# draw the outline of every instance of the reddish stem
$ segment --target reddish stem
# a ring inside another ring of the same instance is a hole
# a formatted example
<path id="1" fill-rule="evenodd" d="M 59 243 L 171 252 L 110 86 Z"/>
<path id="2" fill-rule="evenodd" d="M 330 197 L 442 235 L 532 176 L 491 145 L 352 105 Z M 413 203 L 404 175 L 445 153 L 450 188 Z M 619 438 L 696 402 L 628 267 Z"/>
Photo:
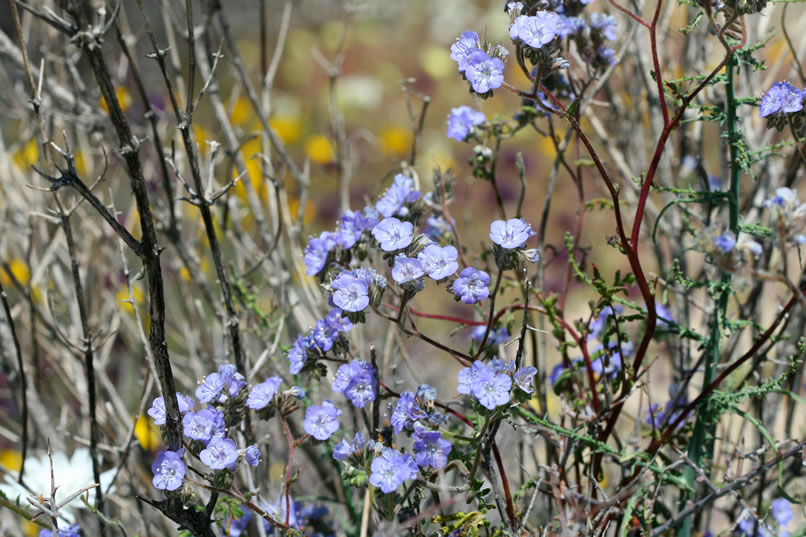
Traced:
<path id="1" fill-rule="evenodd" d="M 290 503 L 290 484 L 291 472 L 296 445 L 287 423 L 285 416 L 281 414 L 281 419 L 287 438 L 289 446 L 289 457 L 287 465 L 284 488 L 285 492 L 286 509 L 285 526 L 289 527 L 290 513 L 291 508 Z"/>
<path id="2" fill-rule="evenodd" d="M 507 513 L 510 519 L 512 525 L 514 528 L 516 522 L 513 502 L 507 477 L 504 468 L 501 456 L 497 444 L 493 440 L 492 447 L 495 460 L 501 474 L 502 484 L 504 491 L 507 504 Z"/>

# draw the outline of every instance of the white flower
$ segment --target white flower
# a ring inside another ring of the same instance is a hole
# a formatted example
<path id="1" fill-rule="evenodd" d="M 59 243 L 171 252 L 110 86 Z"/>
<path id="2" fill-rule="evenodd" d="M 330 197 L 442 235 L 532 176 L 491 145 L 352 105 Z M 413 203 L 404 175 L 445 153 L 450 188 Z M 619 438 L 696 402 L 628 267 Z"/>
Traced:
<path id="1" fill-rule="evenodd" d="M 88 448 L 80 448 L 75 450 L 70 460 L 64 453 L 53 453 L 53 473 L 55 484 L 57 486 L 56 497 L 57 504 L 77 491 L 94 483 L 91 458 Z M 40 458 L 26 457 L 23 478 L 26 484 L 35 494 L 49 498 L 51 494 L 51 470 L 49 458 L 46 453 Z M 6 483 L 0 483 L 0 489 L 10 500 L 15 501 L 18 497 L 21 504 L 26 505 L 26 498 L 32 494 L 25 488 L 16 482 L 16 474 L 4 476 Z M 81 499 L 77 498 L 58 511 L 70 522 L 74 522 L 73 509 L 85 508 Z M 111 483 L 116 470 L 112 469 L 100 474 L 101 486 L 104 492 Z M 88 491 L 90 505 L 95 503 L 95 489 Z"/>

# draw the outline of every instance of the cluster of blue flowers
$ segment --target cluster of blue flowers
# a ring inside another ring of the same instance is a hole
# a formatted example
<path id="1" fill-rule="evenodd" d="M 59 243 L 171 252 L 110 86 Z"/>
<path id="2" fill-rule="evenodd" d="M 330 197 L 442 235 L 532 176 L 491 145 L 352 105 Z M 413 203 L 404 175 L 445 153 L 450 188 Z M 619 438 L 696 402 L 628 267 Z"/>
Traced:
<path id="1" fill-rule="evenodd" d="M 742 519 L 739 523 L 737 529 L 740 537 L 790 537 L 791 532 L 785 528 L 794 520 L 794 516 L 790 502 L 784 498 L 779 498 L 772 501 L 770 510 L 773 519 L 777 527 L 774 533 L 767 528 L 766 522 L 762 521 L 757 522 L 755 518 L 749 516 Z"/>
<path id="2" fill-rule="evenodd" d="M 60 528 L 54 532 L 54 531 L 45 529 L 41 530 L 38 537 L 81 537 L 80 533 L 81 529 L 78 524 L 72 524 L 65 528 Z"/>
<path id="3" fill-rule="evenodd" d="M 194 411 L 195 402 L 193 398 L 180 393 L 176 394 L 182 418 L 183 435 L 192 442 L 191 446 L 198 449 L 198 458 L 211 470 L 234 470 L 240 457 L 253 467 L 259 466 L 261 452 L 255 444 L 239 449 L 235 441 L 227 436 L 230 423 L 226 422 L 226 411 L 241 403 L 255 411 L 266 409 L 274 400 L 282 380 L 278 377 L 271 377 L 247 390 L 248 385 L 243 376 L 232 364 L 223 364 L 214 372 L 202 379 L 195 393 L 199 403 L 208 405 L 198 411 Z M 173 491 L 181 487 L 187 470 L 184 460 L 185 448 L 176 451 L 164 450 L 159 452 L 152 466 L 154 488 Z M 156 425 L 163 426 L 166 420 L 166 412 L 163 397 L 157 397 L 147 412 Z M 288 391 L 290 397 L 303 397 L 305 392 L 300 388 Z"/>
<path id="4" fill-rule="evenodd" d="M 516 371 L 514 360 L 505 361 L 494 357 L 488 365 L 480 360 L 475 361 L 470 367 L 463 368 L 458 375 L 458 384 L 457 391 L 462 394 L 471 395 L 484 407 L 491 411 L 510 402 L 510 393 L 513 383 L 525 393 L 534 393 L 533 382 L 537 369 L 531 366 L 523 367 Z"/>

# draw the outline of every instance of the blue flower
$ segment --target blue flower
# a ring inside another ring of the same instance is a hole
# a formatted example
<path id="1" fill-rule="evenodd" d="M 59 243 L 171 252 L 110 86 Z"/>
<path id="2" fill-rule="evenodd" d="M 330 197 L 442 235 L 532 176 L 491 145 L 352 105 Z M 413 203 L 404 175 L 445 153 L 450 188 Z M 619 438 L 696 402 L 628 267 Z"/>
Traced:
<path id="1" fill-rule="evenodd" d="M 73 524 L 66 528 L 61 528 L 56 531 L 56 537 L 80 537 L 80 533 L 81 529 L 78 524 Z M 39 537 L 53 537 L 53 532 L 51 530 L 44 529 L 40 531 Z"/>
<path id="2" fill-rule="evenodd" d="M 403 222 L 393 217 L 389 217 L 384 219 L 372 229 L 372 236 L 379 242 L 381 249 L 387 252 L 391 252 L 402 249 L 410 245 L 413 239 L 413 225 L 409 222 Z"/>
<path id="3" fill-rule="evenodd" d="M 657 319 L 657 326 L 663 328 L 669 328 L 675 322 L 671 312 L 669 308 L 665 306 L 656 300 L 655 304 L 655 308 Z"/>
<path id="4" fill-rule="evenodd" d="M 549 381 L 552 386 L 556 384 L 564 370 L 566 369 L 563 363 L 559 363 L 553 367 L 551 374 L 550 373 Z"/>
<path id="5" fill-rule="evenodd" d="M 238 518 L 233 518 L 229 517 L 221 522 L 222 528 L 228 528 L 228 533 L 226 533 L 227 537 L 241 537 L 242 535 L 246 535 L 246 531 L 249 523 L 252 517 L 252 512 L 247 507 L 242 505 L 240 508 L 243 512 L 242 516 Z"/>
<path id="6" fill-rule="evenodd" d="M 431 467 L 435 469 L 443 468 L 447 463 L 448 455 L 452 450 L 452 446 L 450 442 L 442 438 L 439 431 L 430 431 L 419 428 L 415 430 L 412 437 L 415 441 L 413 446 L 415 453 L 415 460 L 418 466 L 423 467 Z"/>
<path id="7" fill-rule="evenodd" d="M 161 396 L 154 399 L 150 408 L 148 409 L 147 414 L 154 419 L 154 424 L 160 426 L 165 424 L 166 417 L 166 413 L 163 396 Z M 191 410 L 195 403 L 194 399 L 176 391 L 176 395 L 180 413 L 184 414 Z"/>
<path id="8" fill-rule="evenodd" d="M 490 333 L 488 336 L 487 344 L 492 345 L 499 345 L 505 343 L 511 338 L 505 326 L 501 326 L 497 329 L 491 329 Z M 487 329 L 487 325 L 478 325 L 473 330 L 471 334 L 472 341 L 481 342 Z"/>
<path id="9" fill-rule="evenodd" d="M 330 350 L 338 337 L 338 331 L 331 326 L 326 320 L 321 319 L 316 322 L 315 327 L 311 333 L 311 335 L 318 348 L 324 353 Z"/>
<path id="10" fill-rule="evenodd" d="M 333 458 L 340 461 L 347 459 L 351 455 L 360 451 L 364 448 L 365 442 L 363 434 L 360 431 L 355 433 L 352 442 L 348 442 L 345 437 L 340 443 L 335 446 L 333 454 Z"/>
<path id="11" fill-rule="evenodd" d="M 461 142 L 466 140 L 472 131 L 474 126 L 482 124 L 486 122 L 486 117 L 482 112 L 474 110 L 468 106 L 452 107 L 448 120 L 447 136 Z"/>
<path id="12" fill-rule="evenodd" d="M 607 322 L 610 316 L 619 315 L 623 312 L 624 308 L 620 306 L 610 307 L 612 306 L 605 306 L 594 320 L 590 324 L 590 331 L 588 337 L 588 339 L 598 338 L 604 331 L 607 325 Z"/>
<path id="13" fill-rule="evenodd" d="M 333 298 L 335 305 L 348 312 L 356 312 L 361 311 L 366 308 L 369 303 L 369 287 L 366 281 L 356 278 L 351 271 L 343 271 L 336 279 L 331 282 L 331 286 L 334 291 Z"/>
<path id="14" fill-rule="evenodd" d="M 391 424 L 394 428 L 395 434 L 399 434 L 405 428 L 415 421 L 426 418 L 427 414 L 419 407 L 414 393 L 410 391 L 403 391 L 400 395 L 394 411 L 390 419 Z"/>
<path id="15" fill-rule="evenodd" d="M 490 410 L 494 409 L 509 402 L 510 398 L 509 392 L 512 385 L 512 379 L 508 374 L 498 373 L 485 366 L 484 368 L 480 368 L 477 375 L 472 384 L 472 394 L 479 401 L 481 405 Z"/>
<path id="16" fill-rule="evenodd" d="M 281 377 L 277 376 L 273 376 L 261 383 L 253 386 L 246 401 L 246 406 L 254 410 L 259 410 L 269 405 L 275 394 L 278 388 L 283 382 Z"/>
<path id="17" fill-rule="evenodd" d="M 594 29 L 599 30 L 606 39 L 614 42 L 618 37 L 617 32 L 618 21 L 613 16 L 600 13 L 592 13 L 590 16 L 590 26 Z"/>
<path id="18" fill-rule="evenodd" d="M 528 239 L 536 234 L 532 229 L 530 225 L 520 218 L 513 218 L 507 221 L 497 220 L 491 223 L 489 235 L 493 242 L 505 249 L 514 249 L 523 246 Z"/>
<path id="19" fill-rule="evenodd" d="M 713 237 L 713 245 L 719 252 L 723 254 L 727 254 L 731 252 L 736 245 L 736 238 L 735 234 L 731 230 L 727 230 L 717 237 Z"/>
<path id="20" fill-rule="evenodd" d="M 408 209 L 404 207 L 405 204 L 415 202 L 420 196 L 420 190 L 414 190 L 414 180 L 403 174 L 395 175 L 393 184 L 377 202 L 375 208 L 383 217 L 390 217 L 396 214 L 404 216 L 408 213 Z"/>
<path id="21" fill-rule="evenodd" d="M 451 51 L 450 58 L 457 62 L 458 66 L 459 72 L 464 72 L 466 68 L 468 57 L 474 52 L 478 50 L 480 45 L 479 38 L 477 33 L 468 31 L 463 33 L 451 47 Z"/>
<path id="22" fill-rule="evenodd" d="M 501 86 L 504 80 L 503 74 L 504 64 L 500 59 L 491 57 L 486 53 L 480 50 L 476 50 L 469 55 L 466 61 L 465 75 L 471 84 L 473 91 L 480 94 L 484 94 Z"/>
<path id="23" fill-rule="evenodd" d="M 778 498 L 772 501 L 771 508 L 773 517 L 780 527 L 786 527 L 794 518 L 790 502 L 784 498 Z"/>
<path id="24" fill-rule="evenodd" d="M 781 113 L 793 113 L 802 110 L 804 96 L 802 92 L 787 82 L 776 82 L 764 96 L 761 101 L 760 108 L 760 117 L 763 118 Z"/>
<path id="25" fill-rule="evenodd" d="M 558 31 L 562 23 L 560 16 L 555 13 L 546 11 L 537 11 L 534 16 L 528 16 L 522 15 L 516 18 L 510 28 L 510 36 L 514 42 L 519 40 L 531 48 L 538 49 L 550 43 L 559 35 Z"/>
<path id="26" fill-rule="evenodd" d="M 399 487 L 408 479 L 414 479 L 417 474 L 417 466 L 410 454 L 404 454 L 392 448 L 385 448 L 380 456 L 375 458 L 370 466 L 371 474 L 368 481 L 374 486 L 380 488 L 383 493 L 390 493 L 395 491 Z"/>
<path id="27" fill-rule="evenodd" d="M 245 449 L 244 453 L 244 457 L 248 464 L 253 467 L 257 467 L 261 461 L 259 448 L 255 445 L 250 445 Z"/>
<path id="28" fill-rule="evenodd" d="M 488 285 L 490 281 L 490 276 L 484 271 L 476 269 L 468 266 L 459 273 L 459 278 L 453 282 L 452 288 L 455 295 L 459 296 L 463 303 L 472 304 L 485 299 L 489 296 L 489 292 Z"/>
<path id="29" fill-rule="evenodd" d="M 182 459 L 184 452 L 184 448 L 177 452 L 166 450 L 160 451 L 157 455 L 156 459 L 152 465 L 152 471 L 154 475 L 152 481 L 153 486 L 158 489 L 172 491 L 178 489 L 182 484 L 186 471 L 186 467 Z"/>
<path id="30" fill-rule="evenodd" d="M 337 307 L 330 310 L 325 320 L 332 329 L 344 333 L 349 332 L 353 327 L 353 323 L 345 316 L 343 316 L 343 311 Z"/>
<path id="31" fill-rule="evenodd" d="M 326 440 L 339 429 L 340 425 L 338 419 L 343 413 L 340 409 L 336 408 L 329 400 L 325 400 L 321 406 L 316 405 L 312 405 L 307 409 L 303 423 L 303 427 L 306 433 L 318 440 Z"/>
<path id="32" fill-rule="evenodd" d="M 224 389 L 229 393 L 229 396 L 233 397 L 237 396 L 243 388 L 247 386 L 246 382 L 243 375 L 237 371 L 236 366 L 232 364 L 222 364 L 219 368 L 218 372 L 220 376 Z M 218 401 L 222 401 L 221 397 Z"/>
<path id="33" fill-rule="evenodd" d="M 416 397 L 425 401 L 432 401 L 436 400 L 437 396 L 437 390 L 428 384 L 422 384 L 418 386 L 416 393 Z"/>
<path id="34" fill-rule="evenodd" d="M 376 372 L 375 367 L 366 362 L 359 360 L 354 360 L 351 362 L 340 366 L 337 371 L 332 387 L 333 392 L 342 392 L 357 408 L 363 408 L 367 403 L 375 400 L 377 394 L 376 389 L 376 384 L 374 376 Z"/>
<path id="35" fill-rule="evenodd" d="M 206 448 L 199 453 L 199 457 L 203 463 L 213 470 L 217 470 L 226 468 L 233 469 L 238 457 L 238 453 L 235 442 L 231 439 L 220 437 L 215 437 L 207 444 Z"/>
<path id="36" fill-rule="evenodd" d="M 311 238 L 304 251 L 304 261 L 306 268 L 306 275 L 313 276 L 321 272 L 325 265 L 328 254 L 336 245 L 335 235 L 330 232 L 322 232 L 318 238 Z"/>
<path id="37" fill-rule="evenodd" d="M 515 384 L 523 391 L 530 394 L 534 392 L 534 377 L 538 370 L 532 366 L 521 367 L 515 374 L 514 377 Z"/>
<path id="38" fill-rule="evenodd" d="M 206 444 L 215 436 L 224 436 L 226 427 L 224 415 L 221 411 L 213 407 L 209 407 L 196 413 L 190 412 L 184 416 L 182 422 L 184 435 L 192 439 L 200 441 Z"/>
<path id="39" fill-rule="evenodd" d="M 287 358 L 289 361 L 289 372 L 294 375 L 300 372 L 307 360 L 308 349 L 313 347 L 315 344 L 312 338 L 304 338 L 298 335 L 297 339 L 287 354 Z"/>
<path id="40" fill-rule="evenodd" d="M 560 22 L 556 29 L 556 33 L 562 38 L 566 38 L 582 32 L 587 28 L 587 25 L 583 19 L 578 17 L 569 17 L 560 15 Z"/>
<path id="41" fill-rule="evenodd" d="M 423 265 L 419 259 L 414 258 L 410 258 L 404 255 L 399 255 L 395 257 L 395 263 L 392 272 L 392 277 L 397 283 L 402 284 L 423 277 L 425 273 Z"/>
<path id="42" fill-rule="evenodd" d="M 438 281 L 453 275 L 458 269 L 458 253 L 456 248 L 450 245 L 442 247 L 436 244 L 429 244 L 425 249 L 418 254 L 418 258 L 422 264 L 424 270 L 431 279 Z"/>
<path id="43" fill-rule="evenodd" d="M 218 399 L 220 393 L 223 389 L 224 385 L 219 373 L 215 372 L 203 378 L 195 393 L 200 403 L 206 403 Z"/>
<path id="44" fill-rule="evenodd" d="M 474 384 L 482 372 L 487 369 L 486 365 L 481 361 L 477 359 L 470 367 L 462 368 L 458 374 L 458 385 L 457 389 L 458 393 L 468 395 L 472 394 Z"/>

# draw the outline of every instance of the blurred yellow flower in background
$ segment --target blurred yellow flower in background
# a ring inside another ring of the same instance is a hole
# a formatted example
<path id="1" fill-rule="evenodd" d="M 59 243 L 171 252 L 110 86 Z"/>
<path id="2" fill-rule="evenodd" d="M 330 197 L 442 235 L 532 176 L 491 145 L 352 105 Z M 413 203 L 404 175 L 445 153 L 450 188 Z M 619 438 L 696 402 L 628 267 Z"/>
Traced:
<path id="1" fill-rule="evenodd" d="M 153 424 L 153 422 L 144 415 L 141 415 L 137 420 L 135 425 L 134 432 L 136 438 L 144 450 L 153 452 L 159 448 L 162 442 L 159 427 Z"/>
<path id="2" fill-rule="evenodd" d="M 399 126 L 391 126 L 381 130 L 379 137 L 380 147 L 383 153 L 390 156 L 401 157 L 407 154 L 411 151 L 414 136 L 410 128 L 406 128 Z"/>
<path id="3" fill-rule="evenodd" d="M 134 313 L 134 307 L 129 301 L 130 299 L 129 290 L 127 285 L 122 285 L 116 295 L 116 299 L 119 304 L 121 310 L 127 313 Z M 139 309 L 145 302 L 145 294 L 142 288 L 137 285 L 132 285 L 132 293 L 131 297 Z"/>
<path id="4" fill-rule="evenodd" d="M 318 164 L 327 164 L 333 161 L 334 155 L 334 150 L 328 138 L 322 135 L 313 135 L 307 139 L 305 147 L 306 155 L 314 162 Z"/>
<path id="5" fill-rule="evenodd" d="M 0 451 L 0 466 L 10 472 L 18 472 L 21 466 L 22 460 L 21 452 L 13 449 L 4 449 Z"/>
<path id="6" fill-rule="evenodd" d="M 295 143 L 300 140 L 302 128 L 301 122 L 298 117 L 288 116 L 278 116 L 270 119 L 269 123 L 271 128 L 272 128 L 280 139 L 287 145 Z"/>
<path id="7" fill-rule="evenodd" d="M 233 124 L 239 126 L 243 126 L 255 118 L 251 103 L 246 96 L 241 96 L 234 103 L 230 114 L 230 118 Z"/>
<path id="8" fill-rule="evenodd" d="M 30 281 L 31 273 L 26 263 L 22 260 L 18 258 L 12 258 L 8 263 L 8 267 L 14 279 L 20 283 L 24 287 L 26 287 Z M 4 288 L 8 288 L 13 285 L 13 281 L 6 271 L 5 266 L 0 269 L 0 282 L 3 284 Z"/>
<path id="9" fill-rule="evenodd" d="M 420 65 L 427 74 L 433 78 L 440 80 L 456 74 L 456 63 L 451 59 L 448 51 L 445 47 L 439 46 L 429 46 L 422 49 L 419 55 Z"/>
<path id="10" fill-rule="evenodd" d="M 39 157 L 39 145 L 36 139 L 33 138 L 24 144 L 22 148 L 13 153 L 12 160 L 19 169 L 26 172 L 36 163 Z"/>
<path id="11" fill-rule="evenodd" d="M 126 88 L 122 86 L 119 86 L 115 88 L 116 97 L 123 112 L 126 112 L 129 108 L 131 104 L 132 100 L 131 96 Z M 99 100 L 99 105 L 104 111 L 108 113 L 109 111 L 106 101 L 102 95 Z"/>

